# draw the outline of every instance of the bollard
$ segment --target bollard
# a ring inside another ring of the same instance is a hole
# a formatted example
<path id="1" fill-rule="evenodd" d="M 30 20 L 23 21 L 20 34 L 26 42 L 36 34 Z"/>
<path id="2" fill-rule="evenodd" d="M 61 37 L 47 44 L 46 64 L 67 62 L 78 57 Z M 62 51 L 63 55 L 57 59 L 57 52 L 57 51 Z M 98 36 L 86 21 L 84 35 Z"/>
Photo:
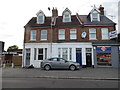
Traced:
<path id="1" fill-rule="evenodd" d="M 3 68 L 7 67 L 6 66 L 5 62 L 3 65 Z"/>
<path id="2" fill-rule="evenodd" d="M 14 68 L 14 63 L 12 63 L 12 68 Z"/>

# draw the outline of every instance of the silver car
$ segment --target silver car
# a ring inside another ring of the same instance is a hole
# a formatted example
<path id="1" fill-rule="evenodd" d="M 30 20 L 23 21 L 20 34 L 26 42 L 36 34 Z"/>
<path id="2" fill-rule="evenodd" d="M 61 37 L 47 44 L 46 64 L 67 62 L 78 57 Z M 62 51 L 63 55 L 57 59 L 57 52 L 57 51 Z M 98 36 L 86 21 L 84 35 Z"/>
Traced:
<path id="1" fill-rule="evenodd" d="M 75 62 L 64 60 L 66 59 L 60 58 L 48 58 L 50 59 L 43 60 L 41 63 L 41 68 L 46 69 L 44 70 L 57 69 L 69 69 L 73 71 L 80 68 L 80 64 Z"/>

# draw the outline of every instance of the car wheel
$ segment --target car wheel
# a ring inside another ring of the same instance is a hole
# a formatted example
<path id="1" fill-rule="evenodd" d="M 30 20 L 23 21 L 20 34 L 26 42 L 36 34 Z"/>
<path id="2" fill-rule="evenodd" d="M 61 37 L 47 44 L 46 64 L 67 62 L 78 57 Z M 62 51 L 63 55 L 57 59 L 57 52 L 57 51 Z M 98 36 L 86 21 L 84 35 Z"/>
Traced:
<path id="1" fill-rule="evenodd" d="M 49 69 L 50 71 L 50 65 L 45 65 L 44 69 L 48 71 Z"/>
<path id="2" fill-rule="evenodd" d="M 77 68 L 73 65 L 71 65 L 70 68 L 71 71 L 73 71 Z"/>

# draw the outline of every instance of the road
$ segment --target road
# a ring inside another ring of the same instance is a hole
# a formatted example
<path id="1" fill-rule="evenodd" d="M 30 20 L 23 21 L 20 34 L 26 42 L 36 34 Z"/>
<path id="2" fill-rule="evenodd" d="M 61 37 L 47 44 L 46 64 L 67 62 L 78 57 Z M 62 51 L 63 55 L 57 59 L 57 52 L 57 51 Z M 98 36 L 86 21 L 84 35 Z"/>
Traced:
<path id="1" fill-rule="evenodd" d="M 42 78 L 3 78 L 2 84 L 3 88 L 118 88 L 118 81 L 116 80 L 91 80 L 75 79 L 58 79 Z"/>

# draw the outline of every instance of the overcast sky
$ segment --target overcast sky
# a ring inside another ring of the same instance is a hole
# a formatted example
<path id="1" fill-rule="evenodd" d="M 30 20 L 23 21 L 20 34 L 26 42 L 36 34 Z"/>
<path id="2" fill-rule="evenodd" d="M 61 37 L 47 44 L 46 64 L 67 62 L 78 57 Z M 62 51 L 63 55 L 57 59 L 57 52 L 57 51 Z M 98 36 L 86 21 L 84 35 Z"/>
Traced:
<path id="1" fill-rule="evenodd" d="M 89 14 L 90 10 L 94 7 L 91 6 L 97 5 L 95 6 L 98 7 L 101 5 L 104 6 L 105 10 L 106 16 L 113 20 L 116 23 L 118 23 L 118 1 L 120 1 L 120 0 L 0 0 L 0 41 L 4 41 L 5 43 L 5 49 L 6 51 L 8 47 L 14 45 L 18 45 L 19 48 L 23 48 L 24 29 L 25 24 L 33 17 L 36 17 L 36 13 L 41 9 L 45 14 L 46 16 L 50 16 L 51 14 L 48 8 L 49 6 L 52 10 L 53 7 L 57 7 L 59 16 L 60 15 L 62 15 L 62 11 L 67 7 L 71 10 L 73 16 L 77 12 L 81 15 L 85 15 Z M 113 15 L 113 19 L 112 17 Z"/>

